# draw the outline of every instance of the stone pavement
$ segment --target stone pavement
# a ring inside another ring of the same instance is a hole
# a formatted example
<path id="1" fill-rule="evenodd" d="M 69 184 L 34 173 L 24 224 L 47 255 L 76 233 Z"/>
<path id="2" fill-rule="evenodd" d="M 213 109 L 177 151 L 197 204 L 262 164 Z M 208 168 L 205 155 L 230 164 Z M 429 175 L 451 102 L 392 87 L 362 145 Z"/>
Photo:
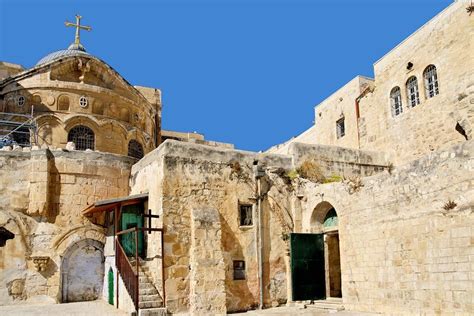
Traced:
<path id="1" fill-rule="evenodd" d="M 344 316 L 369 316 L 380 315 L 375 313 L 369 313 L 346 311 L 342 311 L 326 310 L 312 307 L 304 308 L 300 306 L 294 306 L 290 307 L 279 307 L 261 310 L 255 310 L 242 313 L 231 314 L 234 315 L 247 316 L 255 316 L 260 315 L 265 316 L 269 316 L 273 315 L 278 316 L 290 316 L 294 315 L 315 316 L 325 315 Z"/>
<path id="2" fill-rule="evenodd" d="M 123 311 L 119 310 L 103 301 L 100 300 L 96 301 L 58 304 L 38 305 L 18 305 L 0 306 L 0 315 L 5 316 L 70 316 L 68 315 L 77 316 L 105 316 L 103 315 L 112 316 L 125 316 L 128 314 Z"/>

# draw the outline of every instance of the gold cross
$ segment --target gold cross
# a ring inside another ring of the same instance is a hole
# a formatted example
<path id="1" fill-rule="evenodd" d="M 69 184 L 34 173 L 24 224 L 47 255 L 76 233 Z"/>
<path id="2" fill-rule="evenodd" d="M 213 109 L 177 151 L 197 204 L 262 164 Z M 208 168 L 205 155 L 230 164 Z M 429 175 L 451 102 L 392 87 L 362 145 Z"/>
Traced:
<path id="1" fill-rule="evenodd" d="M 68 26 L 76 27 L 75 39 L 74 43 L 76 44 L 80 44 L 80 29 L 84 29 L 85 30 L 90 31 L 92 28 L 89 26 L 80 25 L 80 19 L 83 17 L 79 15 L 76 15 L 76 24 L 67 21 L 66 20 L 65 25 Z"/>

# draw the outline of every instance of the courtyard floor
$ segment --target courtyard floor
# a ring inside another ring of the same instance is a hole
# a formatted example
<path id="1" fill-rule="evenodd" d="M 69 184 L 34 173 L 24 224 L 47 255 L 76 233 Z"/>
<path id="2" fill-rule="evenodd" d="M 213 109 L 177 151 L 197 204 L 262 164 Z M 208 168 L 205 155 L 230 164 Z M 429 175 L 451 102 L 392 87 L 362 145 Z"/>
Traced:
<path id="1" fill-rule="evenodd" d="M 293 307 L 279 307 L 262 310 L 256 310 L 250 311 L 243 313 L 236 313 L 231 315 L 246 316 L 244 315 L 253 316 L 259 315 L 266 316 L 272 316 L 270 315 L 281 316 L 301 315 L 310 316 L 329 315 L 340 316 L 372 316 L 380 314 L 368 313 L 357 312 L 341 311 L 334 311 L 324 310 L 310 307 L 304 308 L 295 306 Z"/>
<path id="2" fill-rule="evenodd" d="M 58 304 L 38 305 L 18 305 L 0 306 L 0 315 L 11 316 L 53 316 L 61 316 L 65 315 L 80 316 L 105 316 L 103 315 L 112 316 L 125 316 L 128 314 L 123 311 L 119 310 L 103 301 L 96 301 Z"/>

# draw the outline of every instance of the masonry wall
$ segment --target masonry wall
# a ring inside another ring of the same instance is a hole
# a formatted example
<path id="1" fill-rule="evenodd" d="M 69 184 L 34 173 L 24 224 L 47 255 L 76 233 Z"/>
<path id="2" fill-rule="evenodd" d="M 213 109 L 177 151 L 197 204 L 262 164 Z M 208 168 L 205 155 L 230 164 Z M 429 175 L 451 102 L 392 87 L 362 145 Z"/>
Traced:
<path id="1" fill-rule="evenodd" d="M 472 17 L 467 14 L 465 8 L 470 2 L 462 0 L 454 3 L 392 50 L 374 65 L 375 79 L 375 90 L 360 101 L 361 148 L 387 152 L 393 156 L 394 163 L 401 164 L 420 157 L 429 152 L 465 141 L 465 137 L 455 130 L 457 122 L 462 126 L 471 140 L 473 136 L 472 131 L 474 124 L 474 75 L 473 40 L 474 25 Z M 431 64 L 437 67 L 439 94 L 429 99 L 425 92 L 423 71 Z M 412 108 L 408 106 L 405 84 L 410 76 L 417 76 L 419 91 L 420 103 Z M 397 85 L 401 89 L 403 113 L 393 118 L 391 113 L 389 96 L 391 89 Z M 414 66 L 408 71 L 407 65 L 410 61 Z"/>
<path id="2" fill-rule="evenodd" d="M 0 248 L 0 304 L 6 304 L 32 302 L 61 302 L 61 281 L 62 257 L 71 246 L 84 239 L 92 239 L 104 245 L 105 233 L 103 229 L 92 224 L 81 215 L 81 211 L 97 200 L 129 195 L 128 183 L 131 165 L 137 160 L 121 156 L 90 152 L 67 152 L 59 150 L 51 151 L 47 149 L 18 150 L 12 151 L 0 150 L 0 202 L 0 225 L 14 233 L 16 237 L 7 241 L 5 246 Z M 36 256 L 45 256 L 50 259 L 44 271 L 38 271 L 34 261 Z"/>
<path id="3" fill-rule="evenodd" d="M 151 192 L 149 208 L 160 208 L 156 202 L 161 203 L 163 218 L 165 255 L 164 260 L 165 268 L 166 306 L 170 312 L 208 311 L 215 312 L 247 310 L 257 307 L 259 302 L 256 236 L 256 214 L 254 205 L 254 225 L 240 228 L 238 208 L 239 203 L 256 205 L 256 184 L 253 174 L 253 162 L 267 166 L 291 168 L 290 158 L 223 149 L 168 140 L 138 164 L 142 168 L 148 168 L 146 164 L 160 166 L 163 177 L 161 192 L 163 198 L 153 201 Z M 273 193 L 273 198 L 263 199 L 264 263 L 265 306 L 285 303 L 287 298 L 286 277 L 286 267 L 283 259 L 287 249 L 286 244 L 282 238 L 282 233 L 287 231 L 287 227 L 280 222 L 286 217 L 282 212 L 289 212 L 288 198 L 283 198 L 279 191 L 272 187 L 276 192 L 265 190 L 268 195 Z M 233 260 L 245 260 L 246 280 L 233 280 Z M 146 182 L 142 178 L 146 175 L 134 166 L 132 173 L 132 192 L 136 192 L 134 183 L 142 189 Z M 213 295 L 195 296 L 202 291 L 201 287 L 213 282 L 218 286 L 222 285 L 224 290 Z M 211 210 L 218 212 L 219 223 L 206 224 L 209 220 L 204 214 Z M 203 242 L 202 238 L 206 233 L 216 237 L 220 235 L 218 246 L 213 242 Z M 203 255 L 218 262 L 217 266 L 203 264 Z M 224 279 L 222 284 L 218 279 L 221 275 Z M 161 162 L 153 164 L 153 160 Z"/>
<path id="4" fill-rule="evenodd" d="M 345 308 L 351 310 L 388 313 L 433 314 L 472 314 L 474 310 L 472 302 L 473 289 L 474 219 L 474 184 L 472 178 L 474 167 L 472 158 L 474 153 L 474 142 L 470 141 L 457 146 L 434 152 L 421 159 L 393 170 L 391 174 L 387 171 L 362 179 L 362 185 L 356 192 L 349 190 L 347 182 L 318 185 L 303 181 L 301 188 L 302 232 L 312 232 L 311 220 L 318 205 L 324 200 L 334 206 L 339 218 L 339 230 L 342 277 L 342 295 Z M 456 204 L 449 206 L 449 201 Z"/>

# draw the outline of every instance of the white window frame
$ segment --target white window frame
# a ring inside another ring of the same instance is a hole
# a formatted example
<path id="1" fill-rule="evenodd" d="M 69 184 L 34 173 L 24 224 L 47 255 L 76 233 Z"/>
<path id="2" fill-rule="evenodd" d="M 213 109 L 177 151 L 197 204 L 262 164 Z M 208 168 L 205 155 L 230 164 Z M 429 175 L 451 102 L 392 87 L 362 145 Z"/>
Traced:
<path id="1" fill-rule="evenodd" d="M 393 88 L 392 89 L 390 93 L 390 100 L 392 116 L 394 117 L 399 115 L 403 113 L 403 107 L 401 95 L 401 89 L 397 86 Z"/>
<path id="2" fill-rule="evenodd" d="M 407 100 L 408 104 L 410 107 L 414 107 L 419 104 L 420 104 L 419 93 L 417 79 L 414 75 L 407 80 L 406 84 Z"/>

